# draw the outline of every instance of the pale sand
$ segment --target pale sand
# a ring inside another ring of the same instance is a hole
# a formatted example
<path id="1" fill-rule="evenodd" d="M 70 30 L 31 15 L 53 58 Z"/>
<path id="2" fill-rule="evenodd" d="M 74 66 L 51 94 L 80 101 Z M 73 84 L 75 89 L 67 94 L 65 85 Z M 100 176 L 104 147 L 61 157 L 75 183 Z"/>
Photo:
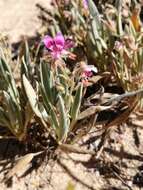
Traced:
<path id="1" fill-rule="evenodd" d="M 36 31 L 41 27 L 41 23 L 38 18 L 38 13 L 39 13 L 37 8 L 36 5 L 38 3 L 47 8 L 50 8 L 50 1 L 52 0 L 0 0 L 0 33 L 5 34 L 3 35 L 8 35 L 9 38 L 11 43 L 19 41 L 21 36 L 26 35 L 29 37 L 32 37 L 36 35 Z"/>

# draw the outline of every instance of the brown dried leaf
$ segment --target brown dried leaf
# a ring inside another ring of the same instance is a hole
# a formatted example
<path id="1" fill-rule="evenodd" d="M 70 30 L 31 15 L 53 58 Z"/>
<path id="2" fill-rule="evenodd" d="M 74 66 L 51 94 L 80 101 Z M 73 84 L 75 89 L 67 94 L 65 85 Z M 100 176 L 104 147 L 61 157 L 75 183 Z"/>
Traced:
<path id="1" fill-rule="evenodd" d="M 143 128 L 143 119 L 141 120 L 134 120 L 133 119 L 132 124 L 141 128 Z"/>
<path id="2" fill-rule="evenodd" d="M 12 177 L 19 172 L 23 171 L 26 167 L 27 169 L 27 164 L 28 166 L 34 157 L 35 156 L 39 155 L 40 154 L 44 152 L 42 151 L 39 152 L 35 153 L 31 153 L 27 154 L 18 160 L 15 166 L 8 172 L 6 176 L 5 175 L 6 180 L 8 180 Z"/>
<path id="3" fill-rule="evenodd" d="M 140 32 L 141 28 L 141 23 L 139 15 L 141 10 L 140 6 L 138 4 L 138 7 L 137 5 L 133 11 L 131 18 L 131 20 L 136 31 L 139 32 Z"/>
<path id="4" fill-rule="evenodd" d="M 110 72 L 103 72 L 102 74 L 94 76 L 88 79 L 88 81 L 95 84 L 96 83 L 101 79 L 105 77 L 109 77 L 110 76 Z"/>
<path id="5" fill-rule="evenodd" d="M 59 147 L 62 151 L 72 153 L 86 154 L 95 155 L 95 151 L 85 149 L 78 147 L 74 145 L 66 144 L 59 144 Z"/>
<path id="6" fill-rule="evenodd" d="M 143 113 L 139 110 L 140 111 L 135 110 L 135 113 L 131 114 L 129 118 L 130 120 L 128 121 L 130 121 L 132 125 L 137 126 L 141 128 L 143 128 Z"/>
<path id="7" fill-rule="evenodd" d="M 88 108 L 79 114 L 78 119 L 79 120 L 83 119 L 94 114 L 99 111 L 107 110 L 108 109 L 112 107 L 110 106 L 92 106 Z"/>
<path id="8" fill-rule="evenodd" d="M 95 75 L 97 76 L 93 76 L 93 77 L 88 79 L 89 82 L 96 83 L 102 78 L 104 77 L 100 75 Z"/>

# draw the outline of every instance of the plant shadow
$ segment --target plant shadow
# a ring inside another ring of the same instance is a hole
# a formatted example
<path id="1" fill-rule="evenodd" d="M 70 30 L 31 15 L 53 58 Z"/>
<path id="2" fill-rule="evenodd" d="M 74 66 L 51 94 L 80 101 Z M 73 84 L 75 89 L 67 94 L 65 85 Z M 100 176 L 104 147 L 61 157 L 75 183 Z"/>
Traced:
<path id="1" fill-rule="evenodd" d="M 34 126 L 33 124 L 33 129 L 31 129 L 32 131 L 28 130 L 28 141 L 20 142 L 17 140 L 13 138 L 9 139 L 1 139 L 0 142 L 0 171 L 2 174 L 2 178 L 1 182 L 4 182 L 7 187 L 11 187 L 13 183 L 13 177 L 18 175 L 16 173 L 11 177 L 7 179 L 7 176 L 8 172 L 12 170 L 16 164 L 18 160 L 23 158 L 24 156 L 29 154 L 30 153 L 36 153 L 42 151 L 43 151 L 43 153 L 33 157 L 31 161 L 27 164 L 26 165 L 23 173 L 19 175 L 21 179 L 22 178 L 26 176 L 31 173 L 32 173 L 33 170 L 38 170 L 39 167 L 48 162 L 52 157 L 52 160 L 55 156 L 54 150 L 56 149 L 56 145 L 53 139 L 49 137 L 46 138 L 39 135 L 39 134 L 43 135 L 43 132 L 40 125 L 38 125 Z M 16 171 L 21 173 L 20 168 Z"/>

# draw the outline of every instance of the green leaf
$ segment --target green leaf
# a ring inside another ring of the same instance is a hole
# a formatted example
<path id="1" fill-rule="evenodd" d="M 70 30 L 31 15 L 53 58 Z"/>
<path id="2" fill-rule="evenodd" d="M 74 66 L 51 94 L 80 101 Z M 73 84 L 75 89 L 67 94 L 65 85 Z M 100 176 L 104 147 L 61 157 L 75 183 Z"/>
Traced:
<path id="1" fill-rule="evenodd" d="M 1 107 L 0 108 L 0 125 L 3 126 L 10 127 L 10 123 L 7 117 L 6 118 L 6 113 L 4 109 Z"/>
<path id="2" fill-rule="evenodd" d="M 40 118 L 42 118 L 42 115 L 40 111 L 39 112 L 38 103 L 37 96 L 32 86 L 24 74 L 23 76 L 23 82 L 26 94 L 28 98 L 30 104 L 33 111 L 36 115 L 37 116 Z"/>
<path id="3" fill-rule="evenodd" d="M 80 108 L 82 97 L 83 84 L 81 84 L 77 90 L 74 100 L 73 105 L 71 111 L 71 117 L 74 122 L 76 119 L 77 119 Z"/>
<path id="4" fill-rule="evenodd" d="M 40 84 L 40 89 L 43 101 L 45 108 L 47 113 L 49 113 L 50 109 L 51 109 L 50 102 L 47 96 L 46 95 L 44 87 L 43 88 L 42 84 Z"/>
<path id="5" fill-rule="evenodd" d="M 118 33 L 121 37 L 123 34 L 122 21 L 122 6 L 123 0 L 116 0 L 116 4 L 115 2 L 118 12 L 117 19 L 117 23 Z"/>
<path id="6" fill-rule="evenodd" d="M 5 91 L 3 91 L 4 101 L 4 107 L 7 112 L 6 112 L 8 117 L 10 121 L 10 125 L 13 127 L 17 125 L 18 123 L 17 111 L 15 102 L 12 101 L 12 99 L 9 94 Z"/>
<path id="7" fill-rule="evenodd" d="M 100 17 L 100 15 L 96 6 L 94 2 L 92 1 L 94 0 L 89 0 L 88 3 L 90 13 L 92 17 L 91 20 L 91 31 L 89 31 L 90 34 L 89 35 L 92 42 L 94 46 L 94 47 L 100 56 L 101 54 L 102 56 L 103 49 L 102 51 L 102 46 L 105 49 L 107 49 L 107 45 L 105 41 L 104 42 L 104 38 L 103 40 L 101 36 L 102 34 L 102 29 L 103 31 Z"/>
<path id="8" fill-rule="evenodd" d="M 7 91 L 3 91 L 4 100 L 4 104 L 3 104 L 5 109 L 7 112 L 8 117 L 10 121 L 12 127 L 16 125 L 18 128 L 23 127 L 23 124 L 22 113 L 20 105 L 15 100 L 13 96 L 10 95 L 12 94 L 5 92 Z"/>
<path id="9" fill-rule="evenodd" d="M 89 9 L 94 21 L 95 21 L 95 25 L 97 26 L 96 30 L 101 30 L 101 24 L 100 15 L 98 10 L 94 2 L 92 1 L 94 0 L 88 0 L 88 3 Z"/>
<path id="10" fill-rule="evenodd" d="M 25 44 L 25 55 L 24 53 L 25 62 L 27 65 L 28 67 L 31 63 L 30 52 L 29 48 L 28 43 L 26 40 L 24 46 Z"/>
<path id="11" fill-rule="evenodd" d="M 59 137 L 60 139 L 58 140 L 61 140 L 65 138 L 66 138 L 69 127 L 68 122 L 67 124 L 68 118 L 65 107 L 63 99 L 59 94 L 59 104 L 60 118 L 59 133 Z"/>
<path id="12" fill-rule="evenodd" d="M 29 69 L 27 63 L 25 61 L 24 57 L 22 58 L 21 67 L 21 75 L 22 77 L 24 73 L 29 80 L 29 76 L 28 72 L 29 74 Z"/>
<path id="13" fill-rule="evenodd" d="M 51 109 L 49 111 L 50 119 L 52 123 L 51 122 L 53 129 L 54 127 L 54 129 L 56 133 L 58 137 L 59 135 L 59 125 L 57 115 L 54 110 L 53 106 L 50 105 Z"/>
<path id="14" fill-rule="evenodd" d="M 47 97 L 49 101 L 49 102 L 53 104 L 54 102 L 54 96 L 53 98 L 54 94 L 52 93 L 53 89 L 53 83 L 52 74 L 50 70 L 48 65 L 46 64 L 48 63 L 41 62 L 40 67 L 40 75 L 42 88 L 44 89 L 45 94 Z"/>
<path id="15" fill-rule="evenodd" d="M 12 74 L 11 70 L 7 62 L 2 58 L 0 58 L 0 74 L 1 78 L 4 82 L 4 87 L 2 86 L 0 86 L 1 89 L 2 87 L 2 90 L 6 90 L 10 92 L 11 96 L 14 96 L 12 97 L 16 100 L 14 101 L 17 101 L 17 99 L 19 96 L 16 86 L 13 75 Z"/>

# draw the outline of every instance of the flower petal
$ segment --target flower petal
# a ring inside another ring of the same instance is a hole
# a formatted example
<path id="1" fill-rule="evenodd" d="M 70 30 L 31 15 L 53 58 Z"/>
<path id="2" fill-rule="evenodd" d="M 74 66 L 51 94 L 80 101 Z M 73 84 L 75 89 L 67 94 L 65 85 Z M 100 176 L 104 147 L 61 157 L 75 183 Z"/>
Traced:
<path id="1" fill-rule="evenodd" d="M 83 5 L 86 10 L 88 7 L 88 0 L 83 0 Z"/>
<path id="2" fill-rule="evenodd" d="M 98 72 L 97 68 L 93 65 L 88 65 L 88 66 L 91 70 L 92 71 L 96 73 Z"/>
<path id="3" fill-rule="evenodd" d="M 54 52 L 51 52 L 52 57 L 55 59 L 59 59 L 61 55 L 61 53 L 57 51 L 52 51 Z"/>
<path id="4" fill-rule="evenodd" d="M 54 40 L 51 36 L 47 35 L 48 36 L 45 36 L 43 40 L 44 44 L 46 47 L 47 48 L 51 50 L 53 50 L 53 48 L 55 44 Z"/>
<path id="5" fill-rule="evenodd" d="M 55 44 L 56 46 L 62 49 L 63 47 L 64 49 L 65 41 L 64 37 L 61 33 L 57 33 L 56 37 L 54 38 Z"/>
<path id="6" fill-rule="evenodd" d="M 88 72 L 92 71 L 96 73 L 98 72 L 97 68 L 93 65 L 84 65 L 83 69 L 84 67 L 84 71 Z"/>
<path id="7" fill-rule="evenodd" d="M 93 76 L 93 72 L 91 71 L 85 71 L 82 73 L 82 77 L 92 77 Z"/>
<path id="8" fill-rule="evenodd" d="M 65 42 L 64 48 L 66 49 L 70 49 L 70 48 L 74 47 L 74 43 L 72 39 L 68 38 L 67 38 Z"/>

